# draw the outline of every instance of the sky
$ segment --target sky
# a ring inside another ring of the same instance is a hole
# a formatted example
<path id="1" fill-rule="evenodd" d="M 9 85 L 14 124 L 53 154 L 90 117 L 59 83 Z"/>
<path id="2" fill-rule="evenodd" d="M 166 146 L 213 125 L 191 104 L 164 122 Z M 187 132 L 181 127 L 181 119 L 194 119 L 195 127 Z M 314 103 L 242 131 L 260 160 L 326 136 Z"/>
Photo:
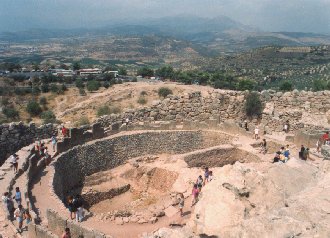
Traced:
<path id="1" fill-rule="evenodd" d="M 330 0 L 0 0 L 0 31 L 14 31 L 27 30 L 33 28 L 57 28 L 64 29 L 84 27 L 90 28 L 95 27 L 100 27 L 108 25 L 115 21 L 132 20 L 136 20 L 144 18 L 155 18 L 167 16 L 192 15 L 211 18 L 219 16 L 227 16 L 241 23 L 267 31 L 315 32 L 316 33 L 330 33 Z"/>

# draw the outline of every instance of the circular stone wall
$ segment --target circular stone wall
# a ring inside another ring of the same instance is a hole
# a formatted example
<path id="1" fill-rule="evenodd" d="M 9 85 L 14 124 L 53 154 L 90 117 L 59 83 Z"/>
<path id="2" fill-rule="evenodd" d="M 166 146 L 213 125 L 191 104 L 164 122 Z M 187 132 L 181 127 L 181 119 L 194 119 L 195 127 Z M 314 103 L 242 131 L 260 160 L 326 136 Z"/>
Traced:
<path id="1" fill-rule="evenodd" d="M 182 154 L 223 144 L 229 144 L 233 138 L 226 134 L 218 132 L 200 131 L 153 131 L 151 132 L 139 132 L 127 135 L 120 135 L 103 139 L 86 144 L 82 146 L 78 146 L 59 156 L 53 165 L 55 169 L 53 180 L 53 188 L 56 195 L 63 200 L 70 190 L 81 185 L 85 177 L 100 171 L 108 170 L 116 167 L 122 164 L 128 159 L 149 154 L 159 154 L 163 153 L 172 154 Z"/>

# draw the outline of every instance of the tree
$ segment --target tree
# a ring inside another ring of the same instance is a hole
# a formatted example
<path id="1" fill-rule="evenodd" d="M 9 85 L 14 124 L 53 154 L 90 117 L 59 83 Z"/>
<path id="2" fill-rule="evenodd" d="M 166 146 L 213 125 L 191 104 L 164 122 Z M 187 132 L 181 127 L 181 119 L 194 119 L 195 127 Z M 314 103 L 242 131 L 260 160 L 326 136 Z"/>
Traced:
<path id="1" fill-rule="evenodd" d="M 9 119 L 15 119 L 19 118 L 19 112 L 13 107 L 5 107 L 3 110 L 3 114 Z"/>
<path id="2" fill-rule="evenodd" d="M 172 79 L 174 74 L 174 70 L 172 66 L 164 66 L 156 70 L 156 76 L 158 76 L 162 78 L 167 78 Z"/>
<path id="3" fill-rule="evenodd" d="M 50 87 L 50 91 L 54 93 L 58 93 L 59 89 L 59 87 L 55 84 L 51 84 Z"/>
<path id="4" fill-rule="evenodd" d="M 97 112 L 97 116 L 100 117 L 105 115 L 109 115 L 110 113 L 110 108 L 106 105 L 104 106 L 102 106 L 98 108 Z"/>
<path id="5" fill-rule="evenodd" d="M 293 89 L 293 85 L 292 83 L 288 81 L 284 81 L 280 86 L 280 90 L 285 92 L 292 91 Z"/>
<path id="6" fill-rule="evenodd" d="M 142 76 L 143 77 L 152 77 L 154 76 L 154 72 L 151 68 L 145 67 L 141 68 L 137 71 L 137 74 Z"/>
<path id="7" fill-rule="evenodd" d="M 238 84 L 238 90 L 242 91 L 249 90 L 249 91 L 254 89 L 255 87 L 255 82 L 251 80 L 247 80 L 249 79 L 245 80 L 240 80 Z"/>
<path id="8" fill-rule="evenodd" d="M 104 82 L 103 85 L 104 88 L 108 89 L 110 87 L 110 83 L 108 82 Z"/>
<path id="9" fill-rule="evenodd" d="M 96 81 L 97 80 L 91 80 L 93 81 L 88 81 L 87 84 L 87 90 L 91 92 L 91 91 L 95 91 L 99 90 L 100 86 L 100 82 Z"/>
<path id="10" fill-rule="evenodd" d="M 40 116 L 41 119 L 43 119 L 43 123 L 45 124 L 50 123 L 56 123 L 56 117 L 54 113 L 50 110 L 48 111 L 42 112 Z"/>
<path id="11" fill-rule="evenodd" d="M 84 88 L 85 86 L 82 79 L 77 79 L 75 82 L 76 87 L 79 88 Z"/>
<path id="12" fill-rule="evenodd" d="M 246 115 L 249 117 L 255 116 L 259 116 L 261 115 L 264 108 L 264 106 L 262 102 L 258 93 L 254 92 L 250 92 L 246 97 L 245 106 Z"/>
<path id="13" fill-rule="evenodd" d="M 41 92 L 40 88 L 37 86 L 33 86 L 32 89 L 32 94 L 35 95 L 39 95 Z"/>
<path id="14" fill-rule="evenodd" d="M 326 81 L 320 80 L 314 80 L 313 83 L 313 91 L 321 91 L 326 89 L 327 88 L 327 84 Z"/>
<path id="15" fill-rule="evenodd" d="M 49 92 L 49 87 L 48 83 L 43 83 L 41 86 L 41 90 L 44 94 L 45 93 Z"/>
<path id="16" fill-rule="evenodd" d="M 74 62 L 72 66 L 73 68 L 73 70 L 77 70 L 81 69 L 81 66 L 79 62 Z"/>
<path id="17" fill-rule="evenodd" d="M 40 106 L 41 104 L 44 108 L 46 106 L 47 102 L 47 101 L 46 97 L 42 96 L 42 98 L 41 96 L 39 100 Z"/>
<path id="18" fill-rule="evenodd" d="M 126 76 L 127 74 L 127 70 L 125 68 L 121 67 L 120 69 L 119 67 L 118 73 L 119 75 Z"/>
<path id="19" fill-rule="evenodd" d="M 42 110 L 38 102 L 34 101 L 29 101 L 27 105 L 26 110 L 31 116 L 36 116 L 41 115 L 39 114 L 43 111 Z"/>
<path id="20" fill-rule="evenodd" d="M 172 90 L 166 87 L 161 87 L 160 89 L 159 87 L 158 94 L 160 97 L 164 97 L 164 98 L 168 96 L 168 95 L 173 93 Z"/>

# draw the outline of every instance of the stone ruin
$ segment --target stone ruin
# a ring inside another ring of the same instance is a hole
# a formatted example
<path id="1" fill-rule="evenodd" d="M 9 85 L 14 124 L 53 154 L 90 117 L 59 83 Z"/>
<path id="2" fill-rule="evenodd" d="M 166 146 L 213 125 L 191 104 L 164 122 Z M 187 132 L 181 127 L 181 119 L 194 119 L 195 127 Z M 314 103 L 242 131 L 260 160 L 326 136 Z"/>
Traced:
<path id="1" fill-rule="evenodd" d="M 9 165 L 6 161 L 2 167 L 2 182 L 8 182 L 6 190 L 11 192 L 17 183 L 23 184 L 24 204 L 28 204 L 31 209 L 34 221 L 28 228 L 27 237 L 60 237 L 65 227 L 69 227 L 74 237 L 137 237 L 137 232 L 143 237 L 239 237 L 246 233 L 250 237 L 293 237 L 297 236 L 308 237 L 317 234 L 321 237 L 329 237 L 329 232 L 327 203 L 325 199 L 329 191 L 318 189 L 330 180 L 329 175 L 330 167 L 326 162 L 318 163 L 318 167 L 293 160 L 283 167 L 268 164 L 258 153 L 247 150 L 245 145 L 237 139 L 238 135 L 252 137 L 251 133 L 240 128 L 239 123 L 243 119 L 242 108 L 245 93 L 227 92 L 216 92 L 205 98 L 198 93 L 181 97 L 170 96 L 162 102 L 158 102 L 151 108 L 101 118 L 89 128 L 74 128 L 70 130 L 70 136 L 57 144 L 58 154 L 50 166 L 45 168 L 44 161 L 39 160 L 30 146 L 17 175 L 11 175 Z M 288 135 L 285 143 L 289 143 L 293 146 L 302 144 L 313 147 L 325 128 L 301 122 L 304 111 L 325 115 L 329 105 L 322 99 L 317 102 L 325 107 L 315 107 L 305 102 L 303 106 L 296 101 L 300 98 L 307 98 L 309 102 L 316 103 L 315 97 L 323 98 L 328 92 L 312 94 L 307 92 L 284 94 L 264 92 L 260 94 L 267 105 L 260 123 L 264 126 L 264 132 L 281 130 L 283 122 L 290 118 L 295 135 Z M 173 221 L 170 214 L 177 213 L 177 194 L 182 192 L 187 200 L 190 196 L 190 191 L 187 187 L 205 166 L 214 169 L 216 180 L 204 188 L 201 198 L 187 220 L 183 222 Z M 3 146 L 9 137 L 14 146 L 1 153 L 5 154 L 32 143 L 35 138 L 49 138 L 51 134 L 56 133 L 56 126 L 50 124 L 37 129 L 33 124 L 28 126 L 12 124 L 1 127 L 1 138 Z M 67 212 L 63 202 L 66 196 L 73 193 L 82 193 L 88 207 L 93 210 L 86 214 L 88 218 L 85 222 L 77 223 L 68 219 Z M 53 206 L 41 213 L 33 193 L 36 182 L 34 178 L 45 170 L 47 171 L 47 189 L 43 191 Z M 323 159 L 330 159 L 330 146 L 322 146 Z M 111 225 L 116 232 L 106 232 L 100 228 L 103 223 Z M 273 151 L 285 142 L 270 139 Z M 295 109 L 288 112 L 281 111 L 284 101 Z M 318 202 L 325 210 L 315 205 L 305 205 L 313 200 Z M 130 117 L 130 124 L 125 126 L 122 122 L 125 117 Z M 313 219 L 324 217 L 320 224 L 314 224 Z M 303 206 L 309 213 L 302 216 Z M 173 229 L 165 228 L 169 225 L 180 228 Z M 250 143 L 251 148 L 256 148 L 258 144 Z M 127 206 L 117 205 L 125 200 Z M 108 201 L 113 201 L 114 205 L 104 204 Z M 183 112 L 188 116 L 184 118 L 179 115 Z M 101 183 L 104 187 L 96 188 Z M 304 200 L 303 195 L 309 196 Z"/>

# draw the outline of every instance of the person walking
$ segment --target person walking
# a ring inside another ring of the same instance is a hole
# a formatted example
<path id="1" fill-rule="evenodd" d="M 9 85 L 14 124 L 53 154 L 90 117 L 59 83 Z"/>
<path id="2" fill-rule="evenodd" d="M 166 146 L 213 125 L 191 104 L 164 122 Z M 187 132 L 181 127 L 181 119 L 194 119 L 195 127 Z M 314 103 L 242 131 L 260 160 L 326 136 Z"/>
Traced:
<path id="1" fill-rule="evenodd" d="M 19 158 L 17 154 L 12 154 L 14 155 L 11 155 L 9 159 L 11 164 L 12 164 L 14 171 L 14 173 L 17 173 L 18 171 L 18 160 Z"/>
<path id="2" fill-rule="evenodd" d="M 191 207 L 197 203 L 199 194 L 199 190 L 197 184 L 194 184 L 193 187 L 192 191 L 192 195 L 193 199 L 192 198 L 192 203 Z"/>
<path id="3" fill-rule="evenodd" d="M 16 189 L 15 196 L 12 198 L 16 200 L 14 201 L 16 201 L 18 205 L 21 205 L 22 197 L 21 198 L 21 193 L 19 187 L 16 187 L 15 191 Z"/>
<path id="4" fill-rule="evenodd" d="M 71 235 L 70 228 L 65 228 L 65 230 L 61 237 L 62 238 L 71 238 Z"/>
<path id="5" fill-rule="evenodd" d="M 67 206 L 70 213 L 70 219 L 73 220 L 74 220 L 76 215 L 77 209 L 74 204 L 73 201 L 73 196 L 68 196 L 67 203 L 68 201 L 68 205 Z"/>
<path id="6" fill-rule="evenodd" d="M 198 175 L 200 176 L 198 177 L 196 183 L 199 191 L 200 193 L 203 186 L 204 183 L 202 175 Z"/>
<path id="7" fill-rule="evenodd" d="M 19 228 L 18 227 L 18 232 L 20 232 L 21 234 L 22 230 L 23 222 L 24 218 L 25 210 L 24 210 L 22 205 L 19 205 L 17 209 L 16 209 L 14 213 L 15 217 L 17 220 Z"/>
<path id="8" fill-rule="evenodd" d="M 256 126 L 254 132 L 254 139 L 258 140 L 259 136 L 259 130 L 258 126 Z"/>
<path id="9" fill-rule="evenodd" d="M 14 207 L 13 204 L 13 202 L 10 197 L 8 192 L 5 192 L 2 197 L 2 202 L 4 206 L 4 210 L 6 211 L 6 215 L 8 220 L 11 220 L 12 216 L 12 212 Z"/>
<path id="10" fill-rule="evenodd" d="M 51 138 L 51 140 L 53 152 L 55 152 L 56 149 L 57 139 L 55 134 L 53 134 Z"/>
<path id="11" fill-rule="evenodd" d="M 84 217 L 83 202 L 82 197 L 80 195 L 76 195 L 74 199 L 73 200 L 73 206 L 76 207 L 77 211 L 76 212 L 76 220 L 77 222 L 81 222 L 82 221 Z"/>

